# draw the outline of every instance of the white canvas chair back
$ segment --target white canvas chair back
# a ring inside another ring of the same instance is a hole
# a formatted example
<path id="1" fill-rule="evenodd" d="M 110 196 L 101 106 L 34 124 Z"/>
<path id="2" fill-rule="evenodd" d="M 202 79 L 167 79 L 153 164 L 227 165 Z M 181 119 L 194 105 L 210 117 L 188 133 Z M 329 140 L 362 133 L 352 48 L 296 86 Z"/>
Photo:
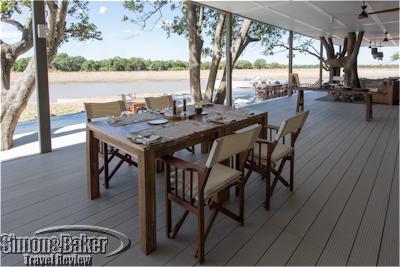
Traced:
<path id="1" fill-rule="evenodd" d="M 126 102 L 132 101 L 136 99 L 136 93 L 132 93 L 128 94 L 121 94 L 122 98 L 123 101 Z"/>
<path id="2" fill-rule="evenodd" d="M 147 109 L 162 109 L 170 107 L 174 106 L 173 105 L 173 99 L 171 95 L 166 95 L 168 96 L 153 97 L 149 97 L 145 98 L 145 101 Z"/>
<path id="3" fill-rule="evenodd" d="M 227 159 L 233 156 L 249 149 L 252 149 L 256 140 L 259 135 L 261 129 L 260 125 L 256 124 L 237 131 L 233 134 L 219 138 L 214 141 L 208 158 L 206 163 L 206 167 L 210 168 L 217 163 Z"/>
<path id="4" fill-rule="evenodd" d="M 126 107 L 124 102 L 120 100 L 118 101 L 107 102 L 99 103 L 84 103 L 84 104 L 88 122 L 89 121 L 94 118 L 97 118 L 109 116 L 120 116 L 122 111 L 126 111 Z"/>
<path id="5" fill-rule="evenodd" d="M 294 131 L 302 128 L 308 116 L 309 112 L 310 111 L 305 111 L 290 118 L 283 121 L 275 137 L 274 141 L 278 141 L 281 138 Z"/>

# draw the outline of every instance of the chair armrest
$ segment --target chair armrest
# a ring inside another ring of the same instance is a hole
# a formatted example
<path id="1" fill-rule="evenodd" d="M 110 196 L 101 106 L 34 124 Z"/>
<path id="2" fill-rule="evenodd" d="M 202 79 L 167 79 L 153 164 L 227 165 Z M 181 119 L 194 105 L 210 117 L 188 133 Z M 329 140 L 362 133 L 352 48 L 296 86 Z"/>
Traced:
<path id="1" fill-rule="evenodd" d="M 194 171 L 199 173 L 203 173 L 204 172 L 206 168 L 200 166 L 183 160 L 178 158 L 173 157 L 173 156 L 168 155 L 163 157 L 162 156 L 162 160 L 167 163 L 166 164 L 175 166 L 176 167 L 183 170 L 188 171 Z"/>
<path id="2" fill-rule="evenodd" d="M 269 129 L 270 129 L 278 131 L 280 127 L 275 125 L 267 124 L 266 124 L 262 126 L 264 127 L 262 128 Z"/>
<path id="3" fill-rule="evenodd" d="M 261 144 L 273 145 L 271 144 L 273 143 L 265 139 L 259 138 L 257 138 L 256 143 Z"/>

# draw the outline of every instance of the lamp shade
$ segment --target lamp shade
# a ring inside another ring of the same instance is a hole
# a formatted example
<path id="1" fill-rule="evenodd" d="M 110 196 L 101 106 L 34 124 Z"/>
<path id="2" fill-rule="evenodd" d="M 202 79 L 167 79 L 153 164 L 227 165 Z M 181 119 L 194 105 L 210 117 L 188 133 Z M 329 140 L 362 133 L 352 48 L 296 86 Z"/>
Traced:
<path id="1" fill-rule="evenodd" d="M 372 48 L 371 51 L 372 56 L 373 55 L 377 55 L 378 51 L 378 48 Z"/>

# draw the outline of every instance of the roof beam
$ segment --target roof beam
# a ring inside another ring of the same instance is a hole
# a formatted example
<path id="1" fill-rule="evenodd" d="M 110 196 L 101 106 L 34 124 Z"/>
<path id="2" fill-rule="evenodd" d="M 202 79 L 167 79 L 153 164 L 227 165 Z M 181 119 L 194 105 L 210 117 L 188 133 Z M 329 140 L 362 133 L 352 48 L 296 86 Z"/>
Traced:
<path id="1" fill-rule="evenodd" d="M 378 15 L 374 14 L 370 15 L 369 15 L 378 25 L 381 29 L 384 35 L 387 30 L 384 25 L 382 21 L 379 17 Z M 397 45 L 395 41 L 390 39 L 393 39 L 389 32 L 387 35 L 387 36 L 391 43 L 395 46 Z M 366 2 L 368 6 L 372 13 L 376 11 L 373 7 L 371 3 L 372 2 Z"/>

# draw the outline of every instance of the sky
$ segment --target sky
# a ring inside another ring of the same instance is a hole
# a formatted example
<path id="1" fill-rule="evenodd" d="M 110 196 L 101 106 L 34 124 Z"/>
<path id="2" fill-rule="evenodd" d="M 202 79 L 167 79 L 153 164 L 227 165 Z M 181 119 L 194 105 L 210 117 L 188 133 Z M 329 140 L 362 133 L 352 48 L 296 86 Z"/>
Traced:
<path id="1" fill-rule="evenodd" d="M 67 53 L 72 56 L 82 56 L 88 59 L 103 59 L 117 56 L 126 58 L 133 57 L 139 57 L 147 59 L 173 59 L 188 60 L 188 41 L 183 37 L 172 35 L 168 39 L 166 32 L 160 28 L 160 21 L 171 21 L 178 10 L 173 12 L 166 8 L 163 11 L 163 17 L 151 30 L 141 31 L 139 27 L 133 23 L 121 21 L 124 14 L 129 15 L 129 11 L 124 9 L 121 1 L 90 1 L 89 6 L 89 15 L 92 22 L 97 25 L 98 29 L 102 32 L 103 40 L 99 41 L 95 40 L 81 42 L 73 40 L 60 46 L 59 52 Z M 265 59 L 268 63 L 275 62 L 283 64 L 288 64 L 287 51 L 267 56 L 262 54 L 263 48 L 258 44 L 253 44 L 248 46 L 240 59 L 248 60 L 252 62 L 259 58 Z M 358 64 L 393 64 L 390 57 L 400 49 L 397 47 L 383 47 L 384 57 L 383 62 L 373 59 L 368 48 L 364 47 L 359 51 Z M 19 40 L 20 36 L 19 32 L 9 25 L 1 23 L 0 37 L 7 42 L 14 42 Z M 318 60 L 315 57 L 295 52 L 294 64 L 318 64 Z M 319 41 L 315 40 L 315 45 L 319 50 Z M 210 40 L 206 38 L 204 43 L 209 44 Z M 32 55 L 32 50 L 25 55 L 29 56 Z M 204 58 L 203 61 L 211 60 L 209 58 Z"/>

